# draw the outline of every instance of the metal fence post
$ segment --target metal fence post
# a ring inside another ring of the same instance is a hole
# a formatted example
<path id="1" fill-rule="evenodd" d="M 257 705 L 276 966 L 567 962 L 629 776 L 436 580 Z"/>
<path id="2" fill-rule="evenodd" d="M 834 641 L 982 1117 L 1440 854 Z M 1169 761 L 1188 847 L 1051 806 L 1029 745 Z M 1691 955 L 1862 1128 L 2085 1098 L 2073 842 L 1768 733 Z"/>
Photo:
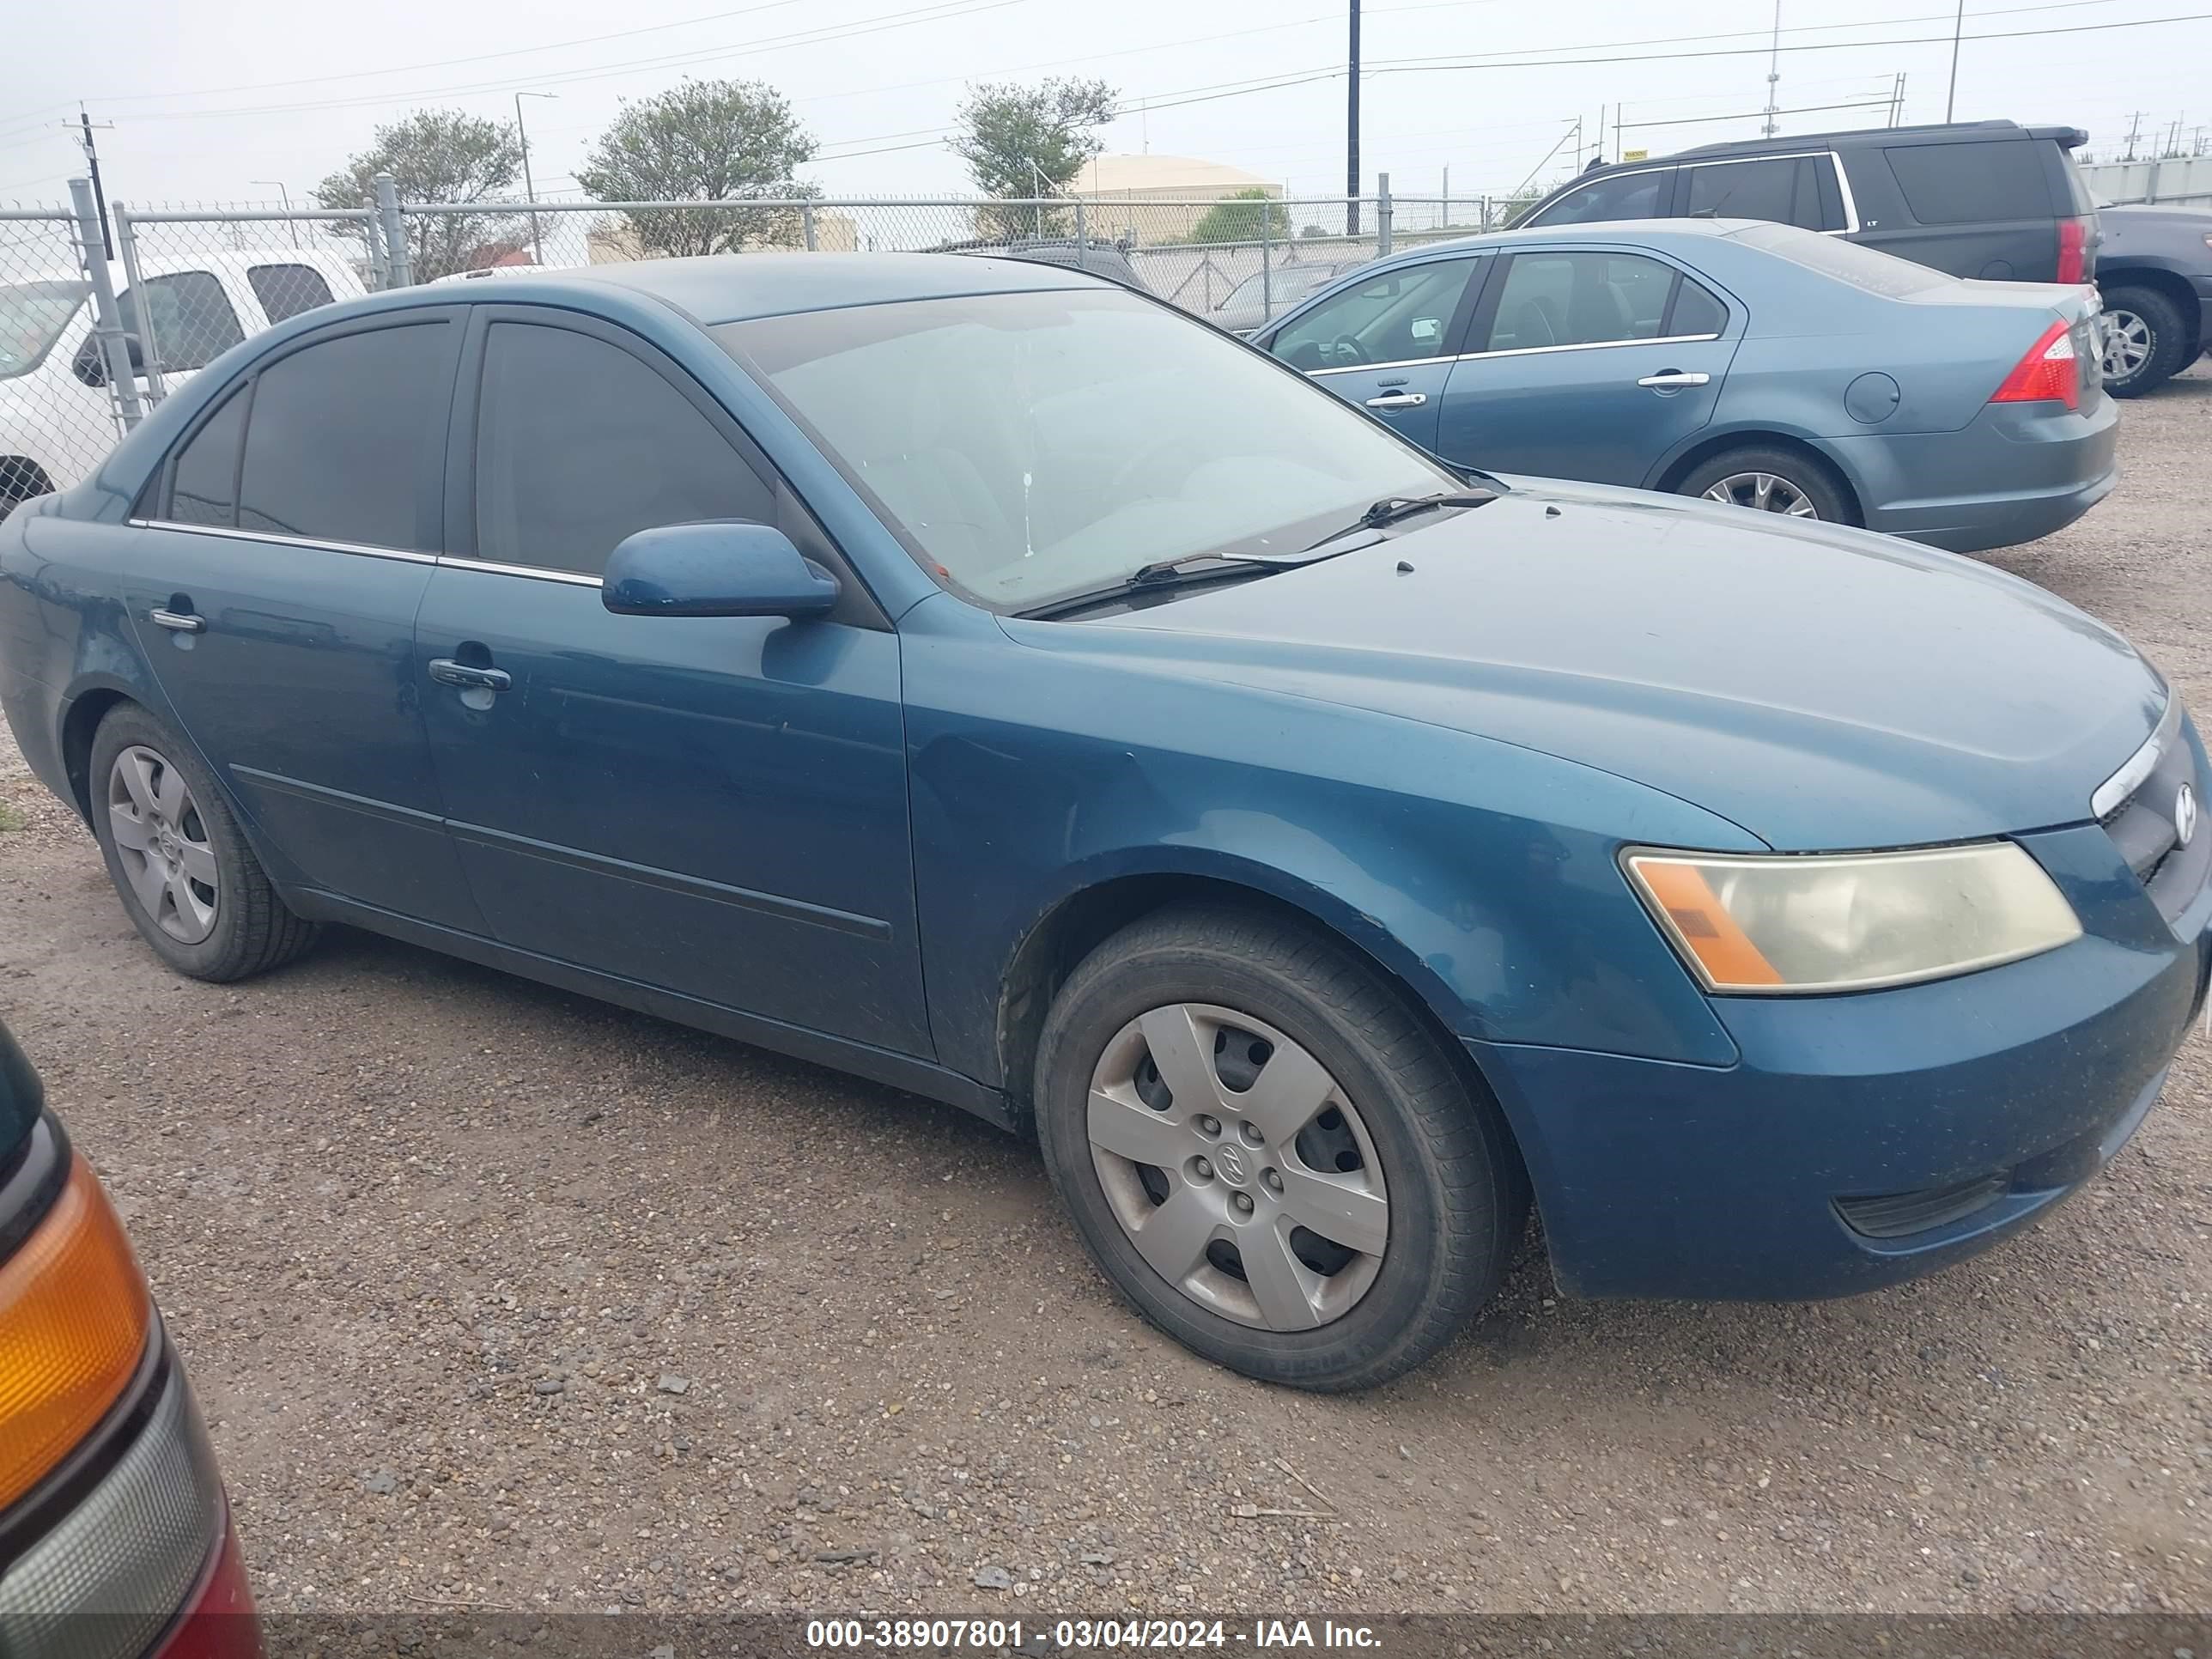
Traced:
<path id="1" fill-rule="evenodd" d="M 814 209 L 810 202 L 802 206 L 801 213 L 804 247 L 808 251 L 817 251 L 817 235 Z"/>
<path id="2" fill-rule="evenodd" d="M 1262 321 L 1271 319 L 1273 315 L 1272 289 L 1273 203 L 1263 199 L 1261 203 Z"/>
<path id="3" fill-rule="evenodd" d="M 360 222 L 363 235 L 367 287 L 372 291 L 380 291 L 388 286 L 388 265 L 383 248 L 380 214 L 371 208 L 364 213 Z"/>
<path id="4" fill-rule="evenodd" d="M 111 204 L 115 245 L 125 276 L 125 292 L 136 295 L 143 291 L 143 280 L 140 267 L 136 228 L 124 204 L 118 202 Z M 137 306 L 144 377 L 150 402 L 157 403 L 166 397 L 166 387 L 161 369 L 161 351 L 154 325 L 153 307 Z"/>
<path id="5" fill-rule="evenodd" d="M 69 181 L 82 264 L 92 288 L 94 336 L 100 340 L 107 370 L 109 388 L 124 429 L 128 432 L 142 418 L 143 410 L 137 389 L 137 376 L 130 361 L 128 341 L 105 254 L 106 237 L 88 179 L 73 179 Z"/>
<path id="6" fill-rule="evenodd" d="M 1377 258 L 1389 258 L 1393 250 L 1394 211 L 1390 190 L 1390 176 L 1388 172 L 1378 173 L 1377 198 L 1376 212 Z"/>
<path id="7" fill-rule="evenodd" d="M 386 246 L 386 287 L 401 288 L 412 285 L 410 259 L 393 177 L 388 173 L 378 173 L 374 177 L 377 210 L 381 220 Z"/>
<path id="8" fill-rule="evenodd" d="M 1087 235 L 1085 204 L 1080 197 L 1074 203 L 1074 217 L 1076 238 L 1079 254 L 1087 249 Z"/>

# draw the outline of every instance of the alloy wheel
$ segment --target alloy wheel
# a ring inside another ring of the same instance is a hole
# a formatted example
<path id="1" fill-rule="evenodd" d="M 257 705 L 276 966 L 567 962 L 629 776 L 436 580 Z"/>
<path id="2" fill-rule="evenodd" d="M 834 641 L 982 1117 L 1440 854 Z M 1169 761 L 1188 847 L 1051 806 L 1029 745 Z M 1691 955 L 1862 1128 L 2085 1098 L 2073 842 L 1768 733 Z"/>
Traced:
<path id="1" fill-rule="evenodd" d="M 2142 371 L 2151 357 L 2154 343 L 2148 323 L 2138 313 L 2116 308 L 2105 311 L 2100 317 L 2102 374 L 2106 381 L 2125 381 Z"/>
<path id="2" fill-rule="evenodd" d="M 1334 1077 L 1303 1047 L 1262 1021 L 1221 1006 L 1182 1003 L 1154 1009 L 1127 1023 L 1106 1046 L 1090 1081 L 1087 1126 L 1093 1164 L 1112 1212 L 1139 1254 L 1168 1282 L 1200 1305 L 1237 1322 L 1276 1332 L 1310 1329 L 1343 1316 L 1372 1289 L 1389 1243 L 1390 1201 L 1369 1129 Z"/>
<path id="3" fill-rule="evenodd" d="M 185 945 L 199 944 L 215 930 L 219 902 L 219 869 L 207 830 L 183 773 L 157 751 L 143 745 L 132 745 L 119 751 L 111 769 L 106 793 L 106 809 L 111 836 L 132 896 L 163 933 Z"/>
<path id="4" fill-rule="evenodd" d="M 1747 471 L 1724 476 L 1703 492 L 1703 499 L 1792 516 L 1816 519 L 1820 516 L 1807 492 L 1788 478 L 1766 471 Z"/>

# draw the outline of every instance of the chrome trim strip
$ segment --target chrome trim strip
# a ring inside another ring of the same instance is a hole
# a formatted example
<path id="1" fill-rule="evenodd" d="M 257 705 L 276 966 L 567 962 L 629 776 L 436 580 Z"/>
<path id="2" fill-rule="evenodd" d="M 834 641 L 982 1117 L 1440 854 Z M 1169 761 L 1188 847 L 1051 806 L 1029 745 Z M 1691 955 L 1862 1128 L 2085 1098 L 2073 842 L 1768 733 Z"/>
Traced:
<path id="1" fill-rule="evenodd" d="M 1846 224 L 1842 229 L 1822 234 L 1847 235 L 1856 233 L 1863 228 L 1856 210 L 1855 198 L 1847 172 L 1843 164 L 1839 153 L 1832 150 L 1827 152 L 1838 184 Z"/>
<path id="2" fill-rule="evenodd" d="M 1652 346 L 1680 343 L 1708 343 L 1723 337 L 1717 333 L 1686 336 L 1670 336 L 1510 349 L 1341 367 L 1305 371 L 1310 378 L 1365 372 L 1376 372 L 1490 359 L 1633 346 Z"/>
<path id="3" fill-rule="evenodd" d="M 431 553 L 249 531 L 223 526 L 133 518 L 127 522 L 134 528 L 161 530 L 282 546 L 311 549 L 408 562 L 431 564 L 438 562 L 438 556 Z"/>
<path id="4" fill-rule="evenodd" d="M 445 567 L 489 574 L 596 588 L 604 586 L 602 577 L 580 573 L 518 565 L 444 555 L 435 562 Z"/>
<path id="5" fill-rule="evenodd" d="M 2123 805 L 2155 770 L 2165 752 L 2179 735 L 2182 712 L 2181 699 L 2169 689 L 2166 709 L 2153 732 L 2124 763 L 2091 795 L 2090 806 L 2093 817 L 2100 822 Z"/>

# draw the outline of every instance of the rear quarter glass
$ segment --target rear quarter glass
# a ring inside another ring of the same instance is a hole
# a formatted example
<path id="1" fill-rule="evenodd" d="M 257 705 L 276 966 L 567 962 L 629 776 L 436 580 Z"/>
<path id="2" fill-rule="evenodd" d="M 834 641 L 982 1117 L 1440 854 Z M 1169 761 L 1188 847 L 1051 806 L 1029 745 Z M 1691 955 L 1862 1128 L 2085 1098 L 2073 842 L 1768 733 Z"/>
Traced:
<path id="1" fill-rule="evenodd" d="M 1948 143 L 1887 146 L 1884 154 L 1905 204 L 1917 223 L 1928 226 L 1988 223 L 2051 217 L 2055 212 L 2044 177 L 2038 141 L 2024 137 L 1992 142 Z"/>

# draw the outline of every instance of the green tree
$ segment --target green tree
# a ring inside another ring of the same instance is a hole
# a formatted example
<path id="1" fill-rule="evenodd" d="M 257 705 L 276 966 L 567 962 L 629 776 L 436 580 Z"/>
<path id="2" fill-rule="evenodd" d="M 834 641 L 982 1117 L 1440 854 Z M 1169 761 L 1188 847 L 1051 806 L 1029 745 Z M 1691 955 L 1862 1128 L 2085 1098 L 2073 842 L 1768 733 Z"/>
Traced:
<path id="1" fill-rule="evenodd" d="M 1118 94 L 1103 80 L 1049 78 L 1031 88 L 1007 82 L 972 85 L 957 114 L 958 131 L 950 147 L 963 159 L 977 186 L 990 197 L 1027 198 L 1062 193 L 1076 179 L 1084 163 L 1104 147 L 1094 130 L 1113 119 Z M 1028 232 L 1065 234 L 1067 216 L 1048 210 L 987 210 L 978 215 L 980 233 L 1006 237 Z"/>
<path id="2" fill-rule="evenodd" d="M 1259 241 L 1265 234 L 1278 240 L 1289 236 L 1291 222 L 1288 209 L 1278 203 L 1268 205 L 1272 200 L 1267 188 L 1256 186 L 1238 191 L 1201 215 L 1186 240 L 1194 244 L 1237 243 Z"/>
<path id="3" fill-rule="evenodd" d="M 620 113 L 596 141 L 576 179 L 593 197 L 610 201 L 709 200 L 791 200 L 818 195 L 818 189 L 798 180 L 796 171 L 816 154 L 816 142 L 780 93 L 757 80 L 687 81 L 649 100 L 623 100 Z M 802 215 L 792 209 L 736 208 L 633 211 L 623 216 L 642 253 L 676 257 L 737 252 L 747 246 L 791 246 L 801 241 Z"/>
<path id="4" fill-rule="evenodd" d="M 374 207 L 374 176 L 392 173 L 398 200 L 404 204 L 472 204 L 510 195 L 521 173 L 521 154 L 512 128 L 455 110 L 422 109 L 375 130 L 373 144 L 325 179 L 313 193 L 323 207 L 331 209 Z M 518 246 L 526 222 L 506 210 L 411 216 L 404 221 L 414 277 L 422 282 L 467 268 L 480 250 Z M 354 222 L 333 227 L 341 234 L 360 236 L 365 233 Z"/>

